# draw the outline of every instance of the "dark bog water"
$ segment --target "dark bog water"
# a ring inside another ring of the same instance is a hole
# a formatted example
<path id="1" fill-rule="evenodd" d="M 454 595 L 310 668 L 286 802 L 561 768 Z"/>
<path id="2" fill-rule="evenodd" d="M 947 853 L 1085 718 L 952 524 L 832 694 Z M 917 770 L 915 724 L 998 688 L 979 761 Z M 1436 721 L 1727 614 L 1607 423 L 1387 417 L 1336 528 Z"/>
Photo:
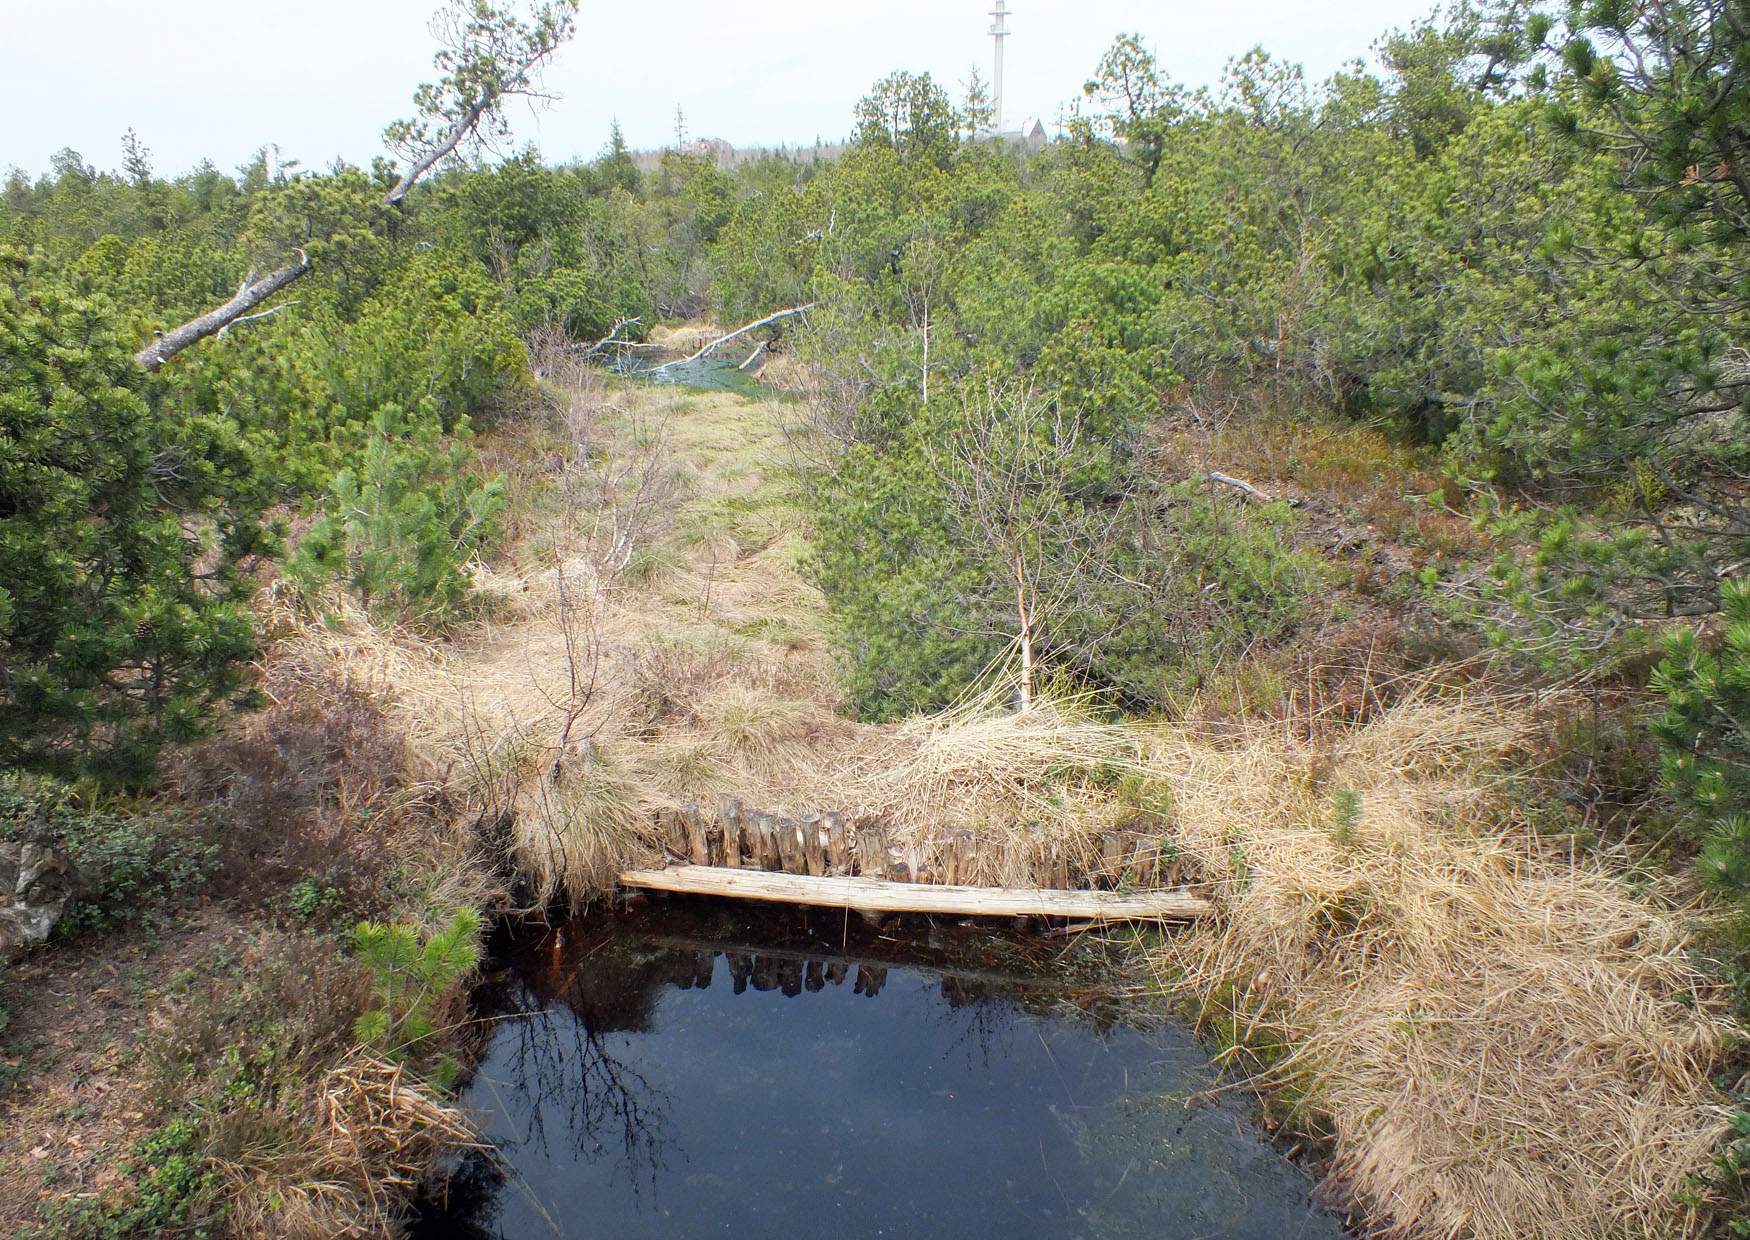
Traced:
<path id="1" fill-rule="evenodd" d="M 667 361 L 628 355 L 615 362 L 611 368 L 624 375 L 646 379 L 656 384 L 678 386 L 701 390 L 721 390 L 734 392 L 747 396 L 770 395 L 770 390 L 762 387 L 757 378 L 740 370 L 736 362 L 720 358 L 708 358 L 691 361 Z"/>
<path id="2" fill-rule="evenodd" d="M 502 1151 L 505 1174 L 476 1169 L 422 1220 L 419 1236 L 770 1237 L 1114 1237 L 1338 1240 L 1342 1230 L 1310 1203 L 1308 1175 L 1262 1137 L 1238 1100 L 1189 1101 L 1216 1081 L 1205 1054 L 1186 1031 L 1127 1027 L 1101 992 L 1041 966 L 1061 944 L 1012 942 L 977 931 L 920 926 L 886 937 L 838 914 L 751 913 L 726 905 L 676 901 L 587 919 L 506 947 L 508 967 L 488 988 L 488 1004 L 503 1015 L 464 1102 Z"/>

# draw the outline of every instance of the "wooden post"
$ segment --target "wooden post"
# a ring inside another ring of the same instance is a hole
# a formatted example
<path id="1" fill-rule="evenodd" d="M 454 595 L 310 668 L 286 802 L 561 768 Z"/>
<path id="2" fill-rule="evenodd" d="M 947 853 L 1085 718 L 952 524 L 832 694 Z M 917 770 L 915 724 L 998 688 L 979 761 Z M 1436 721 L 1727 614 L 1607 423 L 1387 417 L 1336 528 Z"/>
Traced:
<path id="1" fill-rule="evenodd" d="M 1110 889 L 1115 889 L 1119 886 L 1123 876 L 1125 849 L 1125 839 L 1115 830 L 1106 834 L 1101 840 L 1101 884 Z"/>
<path id="2" fill-rule="evenodd" d="M 787 874 L 809 874 L 809 861 L 802 853 L 802 826 L 798 826 L 795 819 L 778 819 L 777 824 L 777 854 L 782 863 L 782 871 Z"/>
<path id="3" fill-rule="evenodd" d="M 689 804 L 684 807 L 682 812 L 689 852 L 693 863 L 697 865 L 710 865 L 710 852 L 706 832 L 704 816 L 696 804 Z"/>
<path id="4" fill-rule="evenodd" d="M 820 814 L 808 814 L 801 818 L 798 825 L 802 838 L 804 862 L 808 874 L 821 877 L 827 873 Z"/>
<path id="5" fill-rule="evenodd" d="M 742 855 L 743 813 L 740 799 L 726 794 L 719 801 L 718 818 L 724 834 L 724 864 L 731 868 L 740 868 Z"/>
<path id="6" fill-rule="evenodd" d="M 1158 846 L 1152 839 L 1139 838 L 1136 842 L 1130 861 L 1130 875 L 1133 885 L 1139 889 L 1148 888 L 1154 884 L 1158 861 L 1159 851 Z"/>
<path id="7" fill-rule="evenodd" d="M 887 846 L 885 829 L 877 824 L 869 823 L 859 827 L 856 832 L 856 870 L 859 875 L 876 878 L 887 878 Z"/>
<path id="8" fill-rule="evenodd" d="M 780 868 L 777 858 L 776 841 L 771 816 L 763 811 L 755 811 L 748 815 L 749 829 L 757 868 L 767 871 L 775 871 Z"/>
<path id="9" fill-rule="evenodd" d="M 722 822 L 714 818 L 707 821 L 705 828 L 707 849 L 711 866 L 727 866 L 727 842 Z"/>
<path id="10" fill-rule="evenodd" d="M 848 873 L 851 861 L 849 835 L 843 815 L 835 811 L 824 815 L 823 820 L 827 834 L 827 859 L 833 873 Z"/>
<path id="11" fill-rule="evenodd" d="M 691 855 L 687 839 L 684 821 L 679 811 L 665 808 L 657 813 L 666 851 L 677 861 L 690 860 Z"/>

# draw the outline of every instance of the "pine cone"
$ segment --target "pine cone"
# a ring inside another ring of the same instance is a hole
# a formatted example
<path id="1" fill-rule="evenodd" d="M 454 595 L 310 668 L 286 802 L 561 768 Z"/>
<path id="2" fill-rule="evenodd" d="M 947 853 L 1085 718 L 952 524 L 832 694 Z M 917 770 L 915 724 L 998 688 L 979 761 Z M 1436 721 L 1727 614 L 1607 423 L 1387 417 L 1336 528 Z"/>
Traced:
<path id="1" fill-rule="evenodd" d="M 134 631 L 136 638 L 143 640 L 150 638 L 155 631 L 153 624 L 148 620 L 141 620 L 135 626 Z"/>

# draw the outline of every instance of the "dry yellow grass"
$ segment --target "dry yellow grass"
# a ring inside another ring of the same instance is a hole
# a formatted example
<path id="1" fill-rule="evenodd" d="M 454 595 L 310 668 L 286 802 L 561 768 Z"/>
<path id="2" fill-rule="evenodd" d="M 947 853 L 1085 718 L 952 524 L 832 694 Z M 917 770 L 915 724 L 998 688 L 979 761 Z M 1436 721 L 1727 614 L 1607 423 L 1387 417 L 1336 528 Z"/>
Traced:
<path id="1" fill-rule="evenodd" d="M 1251 1035 L 1286 1051 L 1261 1083 L 1288 1085 L 1331 1124 L 1337 1143 L 1331 1178 L 1388 1234 L 1458 1238 L 1670 1237 L 1696 1233 L 1703 1221 L 1685 1206 L 1690 1177 L 1706 1169 L 1728 1120 L 1708 1077 L 1735 1033 L 1718 989 L 1687 957 L 1691 914 L 1670 891 L 1633 889 L 1610 858 L 1578 859 L 1503 821 L 1490 789 L 1491 770 L 1521 738 L 1511 710 L 1485 704 L 1414 702 L 1317 750 L 1272 727 L 1219 746 L 1162 733 L 1149 759 L 1174 790 L 1176 830 L 1201 859 L 1226 908 L 1220 922 L 1167 943 L 1157 958 L 1174 984 L 1219 1000 L 1249 1024 Z M 1361 811 L 1350 829 L 1339 829 L 1333 802 L 1340 787 L 1359 794 Z"/>
<path id="2" fill-rule="evenodd" d="M 1012 714 L 997 692 L 939 716 L 881 728 L 848 723 L 839 714 L 820 598 L 797 567 L 805 536 L 784 466 L 790 407 L 726 395 L 598 386 L 571 392 L 607 411 L 588 422 L 593 460 L 634 458 L 659 424 L 679 488 L 638 572 L 604 564 L 600 510 L 571 504 L 542 535 L 554 562 L 515 573 L 479 572 L 491 616 L 443 645 L 382 631 L 337 603 L 327 624 L 302 624 L 297 641 L 383 686 L 421 749 L 488 807 L 511 809 L 518 857 L 539 890 L 585 900 L 609 887 L 617 867 L 654 858 L 651 811 L 728 791 L 773 812 L 839 810 L 876 816 L 927 861 L 945 826 L 977 833 L 976 882 L 1033 883 L 1046 847 L 1091 870 L 1102 832 L 1164 807 L 1176 845 L 1223 910 L 1218 923 L 1167 942 L 1156 957 L 1164 978 L 1244 1017 L 1252 1035 L 1281 1050 L 1262 1084 L 1288 1087 L 1335 1132 L 1332 1178 L 1383 1233 L 1443 1237 L 1668 1237 L 1694 1233 L 1701 1221 L 1684 1205 L 1687 1178 L 1705 1169 L 1727 1119 L 1708 1077 L 1734 1032 L 1714 989 L 1685 956 L 1691 911 L 1658 883 L 1630 885 L 1614 859 L 1552 851 L 1500 814 L 1491 781 L 1521 738 L 1510 704 L 1423 699 L 1330 741 L 1265 726 L 1219 735 L 1108 723 L 1068 702 Z M 1333 804 L 1340 787 L 1359 794 L 1359 816 L 1340 827 Z"/>
<path id="3" fill-rule="evenodd" d="M 216 1168 L 232 1206 L 226 1234 L 277 1240 L 325 1240 L 339 1236 L 387 1239 L 402 1233 L 406 1204 L 435 1160 L 446 1151 L 482 1147 L 461 1113 L 438 1099 L 401 1066 L 360 1053 L 329 1071 L 321 1084 L 319 1109 L 302 1141 L 268 1156 L 254 1148 L 239 1159 L 218 1158 Z"/>

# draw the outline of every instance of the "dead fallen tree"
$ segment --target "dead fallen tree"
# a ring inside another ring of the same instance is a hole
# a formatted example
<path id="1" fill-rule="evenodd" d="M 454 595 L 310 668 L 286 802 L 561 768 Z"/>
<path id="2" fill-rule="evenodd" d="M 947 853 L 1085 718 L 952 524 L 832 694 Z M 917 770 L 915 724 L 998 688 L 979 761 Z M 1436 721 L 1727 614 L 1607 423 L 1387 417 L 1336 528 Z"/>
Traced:
<path id="1" fill-rule="evenodd" d="M 652 369 L 660 371 L 698 361 L 716 350 L 753 331 L 802 314 L 815 308 L 818 303 L 809 303 L 804 305 L 783 310 L 749 323 L 708 343 L 691 355 L 665 363 Z"/>
<path id="2" fill-rule="evenodd" d="M 535 89 L 540 67 L 574 33 L 576 0 L 537 0 L 527 20 L 486 3 L 455 0 L 432 23 L 442 45 L 433 63 L 445 72 L 437 83 L 422 85 L 416 94 L 420 114 L 413 120 L 396 122 L 386 131 L 390 142 L 405 153 L 409 161 L 405 172 L 383 200 L 387 207 L 399 208 L 417 181 L 465 144 L 507 132 L 502 116 L 503 102 L 514 97 L 549 98 Z M 308 256 L 300 249 L 297 260 L 256 281 L 253 271 L 229 301 L 170 330 L 155 332 L 153 341 L 135 356 L 138 366 L 154 372 L 181 351 L 251 316 L 256 307 L 313 270 Z"/>
<path id="3" fill-rule="evenodd" d="M 297 261 L 279 269 L 262 279 L 256 281 L 254 271 L 246 277 L 235 296 L 220 306 L 168 332 L 156 331 L 152 343 L 136 355 L 136 362 L 148 371 L 156 371 L 173 355 L 207 337 L 220 333 L 236 323 L 254 316 L 250 313 L 264 301 L 311 271 L 311 263 L 303 251 L 299 249 Z"/>

